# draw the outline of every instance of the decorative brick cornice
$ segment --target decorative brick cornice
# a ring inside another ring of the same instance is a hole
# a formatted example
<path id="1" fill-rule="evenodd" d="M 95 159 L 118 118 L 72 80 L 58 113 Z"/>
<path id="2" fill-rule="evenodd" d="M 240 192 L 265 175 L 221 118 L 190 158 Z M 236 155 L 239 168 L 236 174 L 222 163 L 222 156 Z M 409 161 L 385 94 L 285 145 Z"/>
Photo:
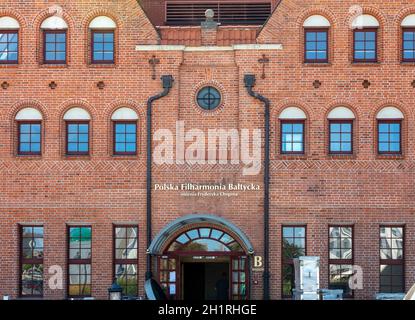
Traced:
<path id="1" fill-rule="evenodd" d="M 347 160 L 349 161 L 329 159 L 331 160 L 271 160 L 271 175 L 285 172 L 301 171 L 314 173 L 319 172 L 325 173 L 330 172 L 354 173 L 363 172 L 368 173 L 372 172 L 381 173 L 401 173 L 406 172 L 415 173 L 415 161 L 401 160 Z"/>
<path id="2" fill-rule="evenodd" d="M 0 161 L 0 172 L 7 173 L 25 172 L 32 173 L 37 172 L 35 173 L 70 172 L 120 172 L 145 171 L 145 165 L 143 161 L 127 160 L 122 161 L 110 160 L 88 161 L 78 160 L 68 161 L 58 160 L 26 161 L 12 160 L 14 161 Z"/>
<path id="3" fill-rule="evenodd" d="M 313 172 L 314 175 L 317 172 L 333 172 L 352 173 L 363 172 L 368 173 L 372 172 L 379 173 L 415 173 L 415 161 L 411 160 L 339 160 L 332 159 L 328 160 L 271 160 L 271 174 L 275 175 L 279 173 L 284 173 L 296 171 Z M 27 172 L 31 173 L 74 172 L 145 172 L 145 163 L 140 160 L 125 160 L 121 161 L 113 160 L 92 160 L 88 161 L 76 160 L 71 161 L 55 160 L 28 161 L 10 160 L 0 160 L 0 172 L 5 173 Z M 189 171 L 193 175 L 196 173 L 220 174 L 229 173 L 237 174 L 241 172 L 241 166 L 237 165 L 167 165 L 153 166 L 155 172 L 161 173 L 176 172 L 180 172 L 184 175 Z"/>

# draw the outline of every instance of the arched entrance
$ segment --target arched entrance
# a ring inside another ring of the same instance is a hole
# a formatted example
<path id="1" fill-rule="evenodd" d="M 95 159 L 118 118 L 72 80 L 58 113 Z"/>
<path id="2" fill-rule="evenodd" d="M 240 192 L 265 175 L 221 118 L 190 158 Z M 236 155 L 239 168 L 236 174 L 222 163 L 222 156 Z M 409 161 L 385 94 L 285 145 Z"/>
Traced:
<path id="1" fill-rule="evenodd" d="M 149 253 L 157 256 L 157 279 L 170 299 L 197 300 L 244 300 L 249 298 L 249 255 L 253 253 L 252 245 L 242 231 L 229 222 L 219 217 L 207 215 L 191 215 L 179 219 L 165 227 L 153 241 L 149 249 Z"/>

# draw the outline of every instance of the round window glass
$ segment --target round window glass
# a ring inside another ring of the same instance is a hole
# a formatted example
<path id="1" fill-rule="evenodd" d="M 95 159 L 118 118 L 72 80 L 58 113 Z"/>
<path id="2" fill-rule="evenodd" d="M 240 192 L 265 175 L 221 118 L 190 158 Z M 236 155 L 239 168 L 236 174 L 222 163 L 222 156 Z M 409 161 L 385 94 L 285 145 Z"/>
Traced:
<path id="1" fill-rule="evenodd" d="M 213 110 L 219 106 L 221 101 L 221 95 L 219 91 L 215 88 L 210 86 L 209 86 L 202 88 L 197 94 L 197 102 L 199 106 L 203 109 L 208 110 Z"/>

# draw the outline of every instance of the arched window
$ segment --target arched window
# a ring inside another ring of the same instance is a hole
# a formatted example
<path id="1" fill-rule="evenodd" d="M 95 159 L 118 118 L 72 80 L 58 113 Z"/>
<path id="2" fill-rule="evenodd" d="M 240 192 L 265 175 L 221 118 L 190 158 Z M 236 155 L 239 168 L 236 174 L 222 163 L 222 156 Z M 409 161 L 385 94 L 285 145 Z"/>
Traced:
<path id="1" fill-rule="evenodd" d="M 66 155 L 88 155 L 90 149 L 89 145 L 90 137 L 90 122 L 91 118 L 89 113 L 85 110 L 81 108 L 76 107 L 69 110 L 65 113 L 64 117 L 66 128 Z"/>
<path id="2" fill-rule="evenodd" d="M 20 26 L 18 21 L 11 17 L 5 16 L 0 18 L 0 64 L 18 64 L 19 42 L 19 32 Z"/>
<path id="3" fill-rule="evenodd" d="M 415 62 L 415 14 L 411 14 L 404 18 L 401 24 L 402 30 L 402 61 L 407 62 Z"/>
<path id="4" fill-rule="evenodd" d="M 281 153 L 286 154 L 303 154 L 305 150 L 305 126 L 306 114 L 300 109 L 296 107 L 289 107 L 284 109 L 281 113 L 279 117 L 280 121 L 280 139 L 280 147 Z"/>
<path id="5" fill-rule="evenodd" d="M 66 22 L 61 18 L 56 16 L 51 16 L 44 20 L 41 27 L 43 34 L 43 59 L 44 63 L 51 64 L 66 64 L 67 58 L 67 32 L 68 26 Z"/>
<path id="6" fill-rule="evenodd" d="M 113 114 L 111 118 L 113 123 L 114 137 L 114 147 L 113 152 L 117 155 L 137 155 L 137 125 L 138 115 L 133 109 L 124 107 L 116 110 Z"/>
<path id="7" fill-rule="evenodd" d="M 306 63 L 324 63 L 328 62 L 328 42 L 330 23 L 326 18 L 320 15 L 314 15 L 309 17 L 305 20 L 303 25 L 304 29 L 305 45 L 305 52 L 304 54 Z"/>
<path id="8" fill-rule="evenodd" d="M 111 18 L 104 16 L 100 16 L 93 19 L 90 23 L 89 28 L 91 31 L 91 37 L 92 41 L 91 46 L 92 50 L 91 55 L 92 56 L 91 61 L 92 63 L 101 64 L 111 64 L 115 61 L 114 57 L 115 49 L 115 34 L 116 24 Z"/>
<path id="9" fill-rule="evenodd" d="M 17 151 L 18 155 L 41 155 L 41 143 L 42 121 L 43 118 L 41 113 L 37 109 L 31 108 L 24 108 L 17 113 L 15 119 L 17 121 L 18 135 L 18 146 Z"/>
<path id="10" fill-rule="evenodd" d="M 171 243 L 167 250 L 169 252 L 185 251 L 187 252 L 191 251 L 196 252 L 243 252 L 242 248 L 236 240 L 230 235 L 218 229 L 207 227 L 201 227 L 184 232 Z"/>
<path id="11" fill-rule="evenodd" d="M 353 112 L 349 108 L 343 107 L 336 107 L 328 114 L 329 126 L 329 154 L 353 154 L 353 123 L 355 116 Z"/>
<path id="12" fill-rule="evenodd" d="M 352 23 L 352 26 L 354 30 L 354 40 L 353 58 L 355 62 L 377 62 L 378 58 L 377 49 L 377 43 L 379 23 L 377 19 L 370 15 L 364 14 L 355 18 Z"/>
<path id="13" fill-rule="evenodd" d="M 378 154 L 402 154 L 402 123 L 404 116 L 402 112 L 398 109 L 394 107 L 386 107 L 379 111 L 376 117 L 377 118 L 378 138 Z"/>

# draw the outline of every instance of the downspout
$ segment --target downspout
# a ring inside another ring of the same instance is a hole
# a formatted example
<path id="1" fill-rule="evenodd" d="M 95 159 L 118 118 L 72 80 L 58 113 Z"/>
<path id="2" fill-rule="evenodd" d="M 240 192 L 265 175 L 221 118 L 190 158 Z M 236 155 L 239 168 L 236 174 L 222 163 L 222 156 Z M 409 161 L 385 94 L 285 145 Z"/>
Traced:
<path id="1" fill-rule="evenodd" d="M 161 78 L 162 82 L 163 90 L 162 92 L 156 95 L 149 98 L 147 102 L 147 158 L 146 185 L 147 193 L 146 202 L 147 240 L 147 248 L 149 248 L 151 244 L 152 238 L 152 112 L 153 102 L 162 98 L 168 95 L 172 86 L 174 81 L 173 76 L 169 75 L 163 75 Z M 146 273 L 145 277 L 147 281 L 152 278 L 151 263 L 151 254 L 147 251 L 146 264 Z"/>
<path id="2" fill-rule="evenodd" d="M 256 82 L 255 75 L 246 74 L 244 77 L 245 86 L 249 95 L 263 103 L 265 111 L 265 147 L 264 152 L 265 156 L 264 163 L 264 200 L 263 198 L 264 206 L 264 266 L 263 279 L 264 283 L 263 288 L 263 300 L 270 300 L 270 295 L 269 280 L 270 276 L 269 269 L 269 190 L 270 178 L 269 174 L 270 160 L 270 100 L 252 90 Z"/>

